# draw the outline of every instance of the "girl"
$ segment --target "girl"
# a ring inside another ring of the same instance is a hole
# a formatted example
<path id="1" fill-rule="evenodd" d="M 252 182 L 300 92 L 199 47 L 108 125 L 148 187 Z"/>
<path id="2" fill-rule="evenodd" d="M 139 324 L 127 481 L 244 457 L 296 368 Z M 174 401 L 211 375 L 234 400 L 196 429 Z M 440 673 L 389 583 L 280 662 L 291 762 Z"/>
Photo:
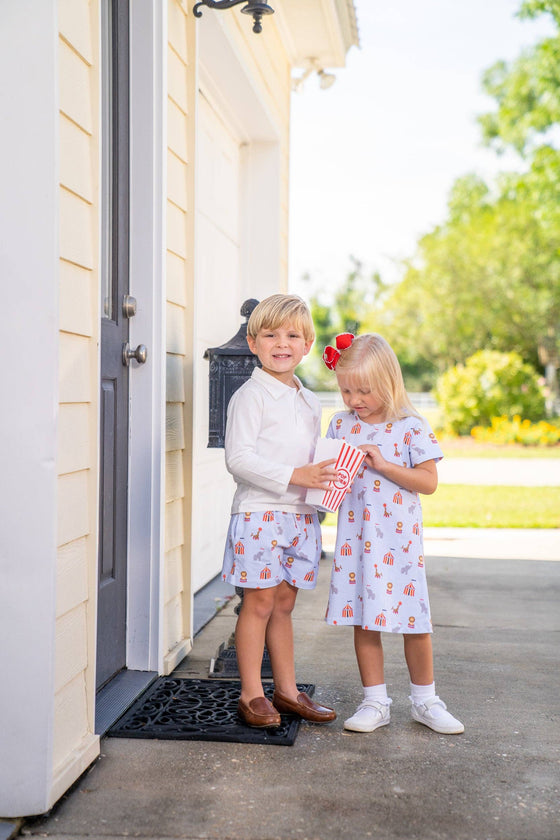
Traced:
<path id="1" fill-rule="evenodd" d="M 338 383 L 347 411 L 335 414 L 326 436 L 346 440 L 366 452 L 365 465 L 356 477 L 339 510 L 335 556 L 326 620 L 332 625 L 354 625 L 354 644 L 365 697 L 354 715 L 344 722 L 344 729 L 368 733 L 389 723 L 391 699 L 387 697 L 381 633 L 403 633 L 405 657 L 409 672 L 413 719 L 440 733 L 453 734 L 464 732 L 464 725 L 452 716 L 435 692 L 431 638 L 432 629 L 424 562 L 420 493 L 431 494 L 436 490 L 438 480 L 436 462 L 444 456 L 427 422 L 417 414 L 407 396 L 398 359 L 386 340 L 376 334 L 366 334 L 356 338 L 349 333 L 336 337 L 337 348 L 327 347 L 323 355 L 327 367 L 336 371 Z"/>

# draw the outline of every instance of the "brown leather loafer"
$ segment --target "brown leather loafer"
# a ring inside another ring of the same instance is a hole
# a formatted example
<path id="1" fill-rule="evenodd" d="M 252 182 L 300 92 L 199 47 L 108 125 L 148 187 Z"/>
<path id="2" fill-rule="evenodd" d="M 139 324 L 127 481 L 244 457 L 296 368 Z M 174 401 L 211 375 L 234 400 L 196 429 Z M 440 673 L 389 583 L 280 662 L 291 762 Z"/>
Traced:
<path id="1" fill-rule="evenodd" d="M 304 719 L 316 723 L 329 722 L 336 719 L 336 713 L 333 709 L 317 704 L 304 692 L 299 694 L 296 701 L 291 700 L 281 695 L 275 691 L 273 697 L 273 702 L 276 709 L 282 713 L 289 713 L 298 715 Z"/>
<path id="2" fill-rule="evenodd" d="M 239 699 L 238 706 L 238 714 L 247 725 L 256 728 L 275 728 L 280 726 L 281 722 L 281 718 L 278 711 L 266 697 L 262 696 L 254 698 L 247 703 Z"/>

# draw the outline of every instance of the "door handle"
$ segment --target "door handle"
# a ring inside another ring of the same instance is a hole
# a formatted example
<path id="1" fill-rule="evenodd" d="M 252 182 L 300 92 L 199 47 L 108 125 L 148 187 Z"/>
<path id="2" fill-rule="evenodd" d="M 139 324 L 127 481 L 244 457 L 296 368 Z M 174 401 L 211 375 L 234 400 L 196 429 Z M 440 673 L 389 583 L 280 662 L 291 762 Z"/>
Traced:
<path id="1" fill-rule="evenodd" d="M 138 364 L 143 364 L 146 362 L 148 353 L 146 346 L 143 344 L 139 344 L 135 349 L 131 349 L 130 344 L 127 342 L 123 344 L 122 353 L 122 357 L 123 365 L 129 366 L 132 359 L 135 359 Z"/>
<path id="2" fill-rule="evenodd" d="M 137 303 L 136 298 L 128 294 L 123 296 L 122 305 L 122 310 L 124 317 L 131 318 L 135 316 L 137 311 Z"/>

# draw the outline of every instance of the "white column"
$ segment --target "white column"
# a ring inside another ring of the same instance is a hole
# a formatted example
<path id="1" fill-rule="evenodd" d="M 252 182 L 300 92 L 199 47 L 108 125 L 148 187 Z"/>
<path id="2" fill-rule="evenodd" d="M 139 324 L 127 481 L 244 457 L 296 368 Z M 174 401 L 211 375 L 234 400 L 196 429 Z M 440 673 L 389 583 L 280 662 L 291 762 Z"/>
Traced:
<path id="1" fill-rule="evenodd" d="M 40 813 L 48 808 L 52 777 L 56 544 L 56 432 L 58 401 L 58 177 L 57 0 L 3 0 L 0 33 L 0 108 L 4 128 L 0 137 L 0 152 L 3 163 L 0 196 L 0 282 L 2 288 L 0 314 L 0 345 L 2 353 L 3 388 L 0 433 L 2 452 L 2 479 L 0 486 L 0 671 L 3 681 L 0 693 L 0 816 L 13 816 Z"/>
<path id="2" fill-rule="evenodd" d="M 148 348 L 148 361 L 140 368 L 133 367 L 130 378 L 130 424 L 129 455 L 128 602 L 127 665 L 130 669 L 162 671 L 163 654 L 161 647 L 163 607 L 162 601 L 163 543 L 165 440 L 165 252 L 167 65 L 167 4 L 143 0 L 135 0 L 130 6 L 130 131 L 131 145 L 130 168 L 130 294 L 137 298 L 138 310 L 130 322 L 130 341 L 133 347 L 143 342 Z"/>
<path id="3" fill-rule="evenodd" d="M 58 125 L 57 0 L 2 0 L 0 31 L 0 90 L 2 182 L 0 193 L 0 343 L 2 363 L 2 408 L 0 412 L 0 437 L 2 473 L 0 488 L 0 671 L 4 683 L 0 692 L 0 815 L 8 817 L 44 812 L 49 806 L 52 773 L 56 544 L 56 434 L 58 395 Z"/>

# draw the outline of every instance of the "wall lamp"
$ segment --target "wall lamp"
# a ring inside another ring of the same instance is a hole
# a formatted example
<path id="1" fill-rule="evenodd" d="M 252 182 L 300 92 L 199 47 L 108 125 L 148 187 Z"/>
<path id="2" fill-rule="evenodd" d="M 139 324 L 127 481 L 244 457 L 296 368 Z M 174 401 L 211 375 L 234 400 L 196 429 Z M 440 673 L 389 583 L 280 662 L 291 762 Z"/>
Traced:
<path id="1" fill-rule="evenodd" d="M 322 68 L 316 58 L 307 59 L 308 67 L 300 77 L 292 81 L 292 90 L 296 92 L 300 90 L 308 77 L 315 72 L 318 77 L 320 89 L 325 90 L 332 86 L 336 80 L 336 76 L 334 74 L 328 73 Z"/>
<path id="2" fill-rule="evenodd" d="M 252 31 L 258 34 L 262 31 L 262 25 L 261 20 L 263 15 L 274 14 L 274 9 L 268 3 L 257 0 L 247 0 L 246 6 L 240 10 L 243 14 L 252 14 L 254 22 Z M 199 0 L 192 9 L 195 17 L 200 18 L 202 14 L 198 7 L 204 6 L 214 9 L 222 10 L 235 7 L 246 0 Z"/>

